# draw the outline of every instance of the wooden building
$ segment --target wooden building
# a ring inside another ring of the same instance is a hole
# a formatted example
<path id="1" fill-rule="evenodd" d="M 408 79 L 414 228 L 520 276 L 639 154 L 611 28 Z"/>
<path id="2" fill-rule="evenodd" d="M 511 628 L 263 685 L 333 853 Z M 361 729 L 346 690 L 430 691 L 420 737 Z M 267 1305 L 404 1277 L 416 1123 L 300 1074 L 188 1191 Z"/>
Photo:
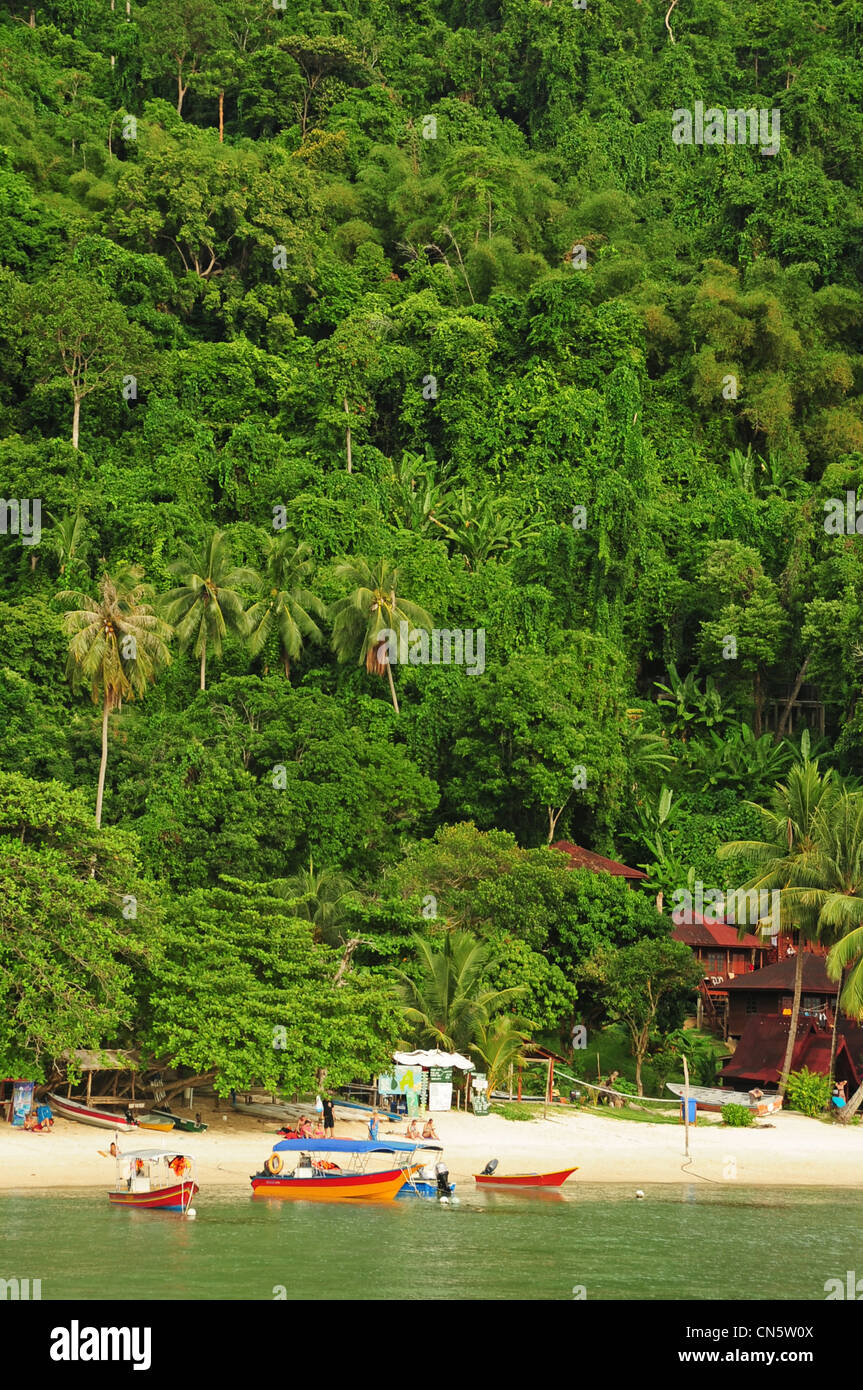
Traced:
<path id="1" fill-rule="evenodd" d="M 568 856 L 570 868 L 587 869 L 596 873 L 604 872 L 634 882 L 639 882 L 647 879 L 646 873 L 605 857 L 564 840 L 559 840 L 550 846 Z"/>
<path id="2" fill-rule="evenodd" d="M 756 1087 L 769 1089 L 778 1085 L 786 1053 L 791 1016 L 782 1015 L 760 1016 L 752 1015 L 747 1021 L 733 1057 L 724 1064 L 721 1074 L 722 1084 L 734 1090 L 748 1090 Z M 820 1025 L 815 1017 L 801 1015 L 798 1021 L 797 1038 L 792 1056 L 791 1070 L 796 1071 L 806 1067 L 811 1072 L 828 1076 L 831 1045 L 831 1029 Z M 837 1080 L 846 1082 L 849 1097 L 863 1080 L 863 1029 L 843 1018 L 839 1018 L 835 1074 Z"/>
<path id="3" fill-rule="evenodd" d="M 723 982 L 722 991 L 728 998 L 727 1036 L 741 1038 L 749 1019 L 759 1016 L 777 1016 L 790 1018 L 793 1002 L 796 955 L 786 955 L 784 959 L 752 972 L 738 975 Z M 801 1005 L 801 1018 L 822 1019 L 832 1022 L 838 988 L 837 982 L 828 978 L 824 956 L 804 951 Z"/>

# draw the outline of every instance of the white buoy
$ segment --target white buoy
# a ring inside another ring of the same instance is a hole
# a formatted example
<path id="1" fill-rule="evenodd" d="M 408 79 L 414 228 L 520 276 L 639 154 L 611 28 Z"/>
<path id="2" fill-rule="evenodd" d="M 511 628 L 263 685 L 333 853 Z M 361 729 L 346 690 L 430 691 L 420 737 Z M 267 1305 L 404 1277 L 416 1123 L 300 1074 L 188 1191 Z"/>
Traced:
<path id="1" fill-rule="evenodd" d="M 195 1208 L 190 1207 L 185 1214 L 188 1219 L 195 1219 L 197 1214 Z"/>
<path id="2" fill-rule="evenodd" d="M 644 1190 L 638 1189 L 635 1194 L 636 1199 L 642 1199 L 645 1197 Z"/>

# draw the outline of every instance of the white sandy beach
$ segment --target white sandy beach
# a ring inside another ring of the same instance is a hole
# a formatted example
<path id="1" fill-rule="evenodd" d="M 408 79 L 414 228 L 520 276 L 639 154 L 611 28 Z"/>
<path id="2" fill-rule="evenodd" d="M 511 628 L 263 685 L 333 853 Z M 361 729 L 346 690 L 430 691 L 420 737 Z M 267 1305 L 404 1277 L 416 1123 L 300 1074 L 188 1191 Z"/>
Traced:
<path id="1" fill-rule="evenodd" d="M 727 1129 L 717 1123 L 690 1130 L 690 1164 L 684 1158 L 684 1125 L 638 1123 L 560 1107 L 546 1118 L 523 1122 L 451 1111 L 434 1117 L 452 1179 L 463 1184 L 492 1158 L 498 1158 L 501 1172 L 542 1171 L 578 1165 L 577 1182 L 631 1184 L 735 1181 L 742 1185 L 811 1185 L 857 1187 L 863 1177 L 863 1126 L 830 1125 L 792 1113 L 775 1115 L 749 1129 Z M 58 1119 L 51 1133 L 27 1133 L 0 1123 L 0 1190 L 111 1186 L 114 1176 L 114 1162 L 98 1154 L 112 1142 L 112 1132 Z M 120 1136 L 121 1151 L 147 1147 L 194 1155 L 200 1186 L 223 1184 L 248 1190 L 249 1176 L 260 1168 L 277 1139 L 275 1123 L 207 1108 L 202 1117 L 211 1126 L 205 1135 L 145 1131 Z M 365 1123 L 336 1125 L 336 1137 L 366 1138 Z M 383 1122 L 379 1137 L 403 1134 L 405 1126 Z"/>

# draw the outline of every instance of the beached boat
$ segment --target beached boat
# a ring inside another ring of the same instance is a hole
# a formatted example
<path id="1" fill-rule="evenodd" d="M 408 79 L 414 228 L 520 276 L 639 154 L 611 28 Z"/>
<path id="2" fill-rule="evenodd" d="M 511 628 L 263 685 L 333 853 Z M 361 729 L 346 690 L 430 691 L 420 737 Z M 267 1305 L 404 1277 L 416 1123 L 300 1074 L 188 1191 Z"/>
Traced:
<path id="1" fill-rule="evenodd" d="M 166 1121 L 171 1120 L 174 1129 L 184 1132 L 193 1133 L 205 1133 L 208 1127 L 205 1123 L 177 1116 L 165 1108 L 154 1107 L 152 1111 L 153 1116 Z"/>
<path id="2" fill-rule="evenodd" d="M 166 1133 L 171 1132 L 174 1128 L 174 1120 L 154 1114 L 142 1114 L 137 1117 L 137 1124 L 139 1128 Z"/>
<path id="3" fill-rule="evenodd" d="M 56 1112 L 63 1118 L 98 1127 L 122 1132 L 137 1130 L 137 1120 L 130 1120 L 122 1113 L 114 1113 L 79 1101 L 49 1093 L 48 1098 Z"/>
<path id="4" fill-rule="evenodd" d="M 276 1144 L 262 1171 L 251 1176 L 253 1195 L 298 1200 L 393 1200 L 413 1172 L 410 1165 L 370 1172 L 365 1170 L 370 1155 L 390 1156 L 396 1153 L 411 1155 L 416 1152 L 417 1144 L 396 1142 L 389 1144 L 341 1139 L 283 1140 Z M 283 1171 L 282 1153 L 295 1153 L 300 1157 L 296 1166 L 289 1174 Z"/>
<path id="5" fill-rule="evenodd" d="M 709 1087 L 689 1086 L 689 1096 L 695 1100 L 697 1109 L 712 1112 L 720 1112 L 724 1105 L 733 1104 L 744 1106 L 758 1116 L 776 1113 L 782 1109 L 783 1099 L 778 1093 L 765 1093 L 761 1098 L 753 1097 L 748 1093 Z M 682 1084 L 668 1082 L 667 1089 L 682 1101 L 685 1089 Z"/>
<path id="6" fill-rule="evenodd" d="M 316 1114 L 314 1103 L 272 1103 L 235 1099 L 232 1108 L 236 1111 L 283 1124 L 298 1119 L 302 1114 L 313 1119 Z M 372 1108 L 351 1103 L 333 1100 L 334 1120 L 340 1123 L 354 1123 L 367 1119 L 372 1113 Z M 408 1117 L 378 1108 L 378 1117 L 385 1120 L 403 1121 Z"/>
<path id="7" fill-rule="evenodd" d="M 116 1206 L 167 1211 L 183 1214 L 192 1214 L 191 1203 L 199 1188 L 194 1179 L 193 1161 L 189 1156 L 160 1150 L 137 1150 L 116 1155 L 117 1177 L 115 1188 L 108 1193 L 109 1202 Z"/>
<path id="8" fill-rule="evenodd" d="M 543 1173 L 519 1174 L 500 1174 L 496 1173 L 497 1161 L 492 1159 L 482 1174 L 474 1175 L 477 1185 L 490 1186 L 503 1186 L 515 1188 L 558 1188 L 576 1171 L 577 1167 Z"/>

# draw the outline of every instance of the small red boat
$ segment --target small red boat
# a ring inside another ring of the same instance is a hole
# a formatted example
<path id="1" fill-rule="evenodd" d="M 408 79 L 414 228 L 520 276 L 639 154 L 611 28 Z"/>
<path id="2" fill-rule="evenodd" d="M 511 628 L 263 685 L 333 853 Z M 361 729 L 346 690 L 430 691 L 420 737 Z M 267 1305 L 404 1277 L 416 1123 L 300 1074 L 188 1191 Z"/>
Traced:
<path id="1" fill-rule="evenodd" d="M 114 1190 L 108 1193 L 109 1202 L 115 1206 L 164 1210 L 194 1216 L 192 1201 L 199 1189 L 194 1179 L 193 1162 L 188 1156 L 161 1150 L 140 1150 L 117 1154 L 117 1182 Z"/>
<path id="2" fill-rule="evenodd" d="M 544 1173 L 505 1175 L 497 1174 L 495 1170 L 497 1165 L 493 1162 L 489 1164 L 484 1172 L 475 1176 L 475 1182 L 480 1185 L 522 1188 L 537 1188 L 560 1187 L 573 1172 L 577 1171 L 577 1167 Z"/>

